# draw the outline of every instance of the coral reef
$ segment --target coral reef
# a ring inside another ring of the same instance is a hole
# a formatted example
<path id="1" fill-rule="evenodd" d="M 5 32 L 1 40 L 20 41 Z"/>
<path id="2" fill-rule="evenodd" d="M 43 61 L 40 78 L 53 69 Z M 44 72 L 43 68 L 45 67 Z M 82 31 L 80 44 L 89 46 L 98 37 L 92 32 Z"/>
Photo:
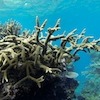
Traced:
<path id="1" fill-rule="evenodd" d="M 84 74 L 85 74 L 87 78 L 84 88 L 82 92 L 82 96 L 86 98 L 86 100 L 100 100 L 100 52 L 92 52 L 91 55 L 92 60 L 92 64 L 89 64 L 91 65 L 86 68 L 88 68 L 87 71 L 84 72 Z"/>
<path id="2" fill-rule="evenodd" d="M 12 20 L 3 25 L 2 23 L 0 26 L 0 77 L 1 81 L 0 82 L 0 98 L 2 98 L 2 100 L 6 100 L 6 99 L 10 100 L 12 99 L 19 100 L 21 99 L 17 97 L 21 94 L 21 91 L 25 91 L 27 95 L 27 91 L 32 91 L 33 95 L 32 94 L 32 98 L 37 98 L 34 100 L 39 100 L 39 95 L 41 99 L 42 100 L 49 100 L 53 95 L 54 100 L 70 100 L 75 97 L 74 92 L 75 89 L 78 85 L 77 81 L 74 78 L 78 76 L 78 74 L 72 71 L 69 71 L 69 69 L 67 66 L 70 62 L 74 62 L 78 60 L 79 60 L 79 56 L 77 54 L 78 51 L 82 51 L 86 52 L 92 50 L 100 51 L 100 44 L 99 46 L 100 39 L 96 40 L 92 40 L 90 39 L 94 37 L 88 36 L 87 37 L 83 34 L 85 33 L 85 29 L 79 34 L 73 34 L 75 33 L 77 29 L 75 29 L 66 35 L 65 36 L 65 32 L 61 35 L 54 36 L 54 32 L 59 30 L 60 28 L 59 23 L 60 25 L 60 20 L 59 18 L 54 26 L 47 29 L 47 35 L 45 36 L 43 32 L 43 30 L 47 22 L 47 20 L 46 20 L 40 25 L 39 19 L 40 18 L 36 17 L 36 23 L 35 30 L 32 32 L 28 31 L 30 30 L 21 31 L 21 25 L 17 22 Z M 57 40 L 61 40 L 60 46 L 53 46 L 52 42 Z M 64 96 L 62 95 L 61 98 L 57 99 L 58 98 L 60 94 L 65 94 Z M 62 92 L 58 89 L 61 88 Z M 40 94 L 43 93 L 42 95 Z M 26 99 L 27 100 L 30 98 Z M 34 99 L 29 99 L 32 100 Z"/>

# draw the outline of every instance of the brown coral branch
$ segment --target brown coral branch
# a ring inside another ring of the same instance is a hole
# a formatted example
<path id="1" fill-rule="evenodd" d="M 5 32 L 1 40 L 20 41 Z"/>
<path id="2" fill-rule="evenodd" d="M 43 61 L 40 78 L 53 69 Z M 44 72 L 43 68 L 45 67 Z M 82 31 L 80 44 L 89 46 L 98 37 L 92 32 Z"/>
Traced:
<path id="1" fill-rule="evenodd" d="M 76 55 L 78 51 L 83 51 L 87 52 L 86 50 L 90 51 L 91 49 L 93 50 L 100 51 L 100 39 L 91 41 L 92 36 L 87 36 L 87 37 L 83 34 L 85 33 L 85 29 L 79 34 L 75 34 L 76 30 L 76 28 L 65 36 L 65 34 L 54 36 L 53 33 L 61 28 L 59 27 L 60 21 L 60 19 L 59 18 L 53 28 L 48 28 L 47 36 L 42 35 L 40 34 L 41 32 L 44 28 L 47 22 L 47 20 L 46 20 L 40 25 L 39 19 L 40 18 L 36 17 L 36 23 L 35 30 L 34 34 L 30 35 L 30 31 L 25 31 L 21 33 L 20 30 L 20 28 L 16 22 L 7 23 L 7 25 L 1 26 L 0 33 L 3 34 L 3 33 L 6 34 L 1 37 L 3 38 L 0 38 L 0 75 L 4 84 L 6 82 L 11 83 L 12 81 L 11 82 L 12 77 L 10 76 L 13 76 L 17 79 L 12 79 L 15 81 L 13 81 L 12 85 L 16 86 L 15 87 L 21 84 L 25 81 L 27 80 L 31 80 L 37 83 L 38 87 L 41 87 L 41 82 L 45 81 L 45 77 L 48 77 L 48 75 L 52 76 L 53 75 L 57 76 L 65 70 L 62 70 L 65 65 L 67 68 L 67 64 L 68 64 L 73 61 L 73 58 L 75 61 L 79 59 L 80 58 Z M 62 40 L 60 46 L 60 47 L 52 45 L 52 43 L 50 43 L 59 39 Z M 19 76 L 21 77 L 19 79 L 15 74 L 11 75 L 12 70 L 15 71 L 15 70 L 20 72 Z M 24 75 L 22 74 L 23 72 L 24 74 Z M 68 43 L 68 47 L 67 45 Z"/>
<path id="2" fill-rule="evenodd" d="M 76 29 L 75 29 L 69 33 L 68 34 L 65 38 L 62 39 L 61 47 L 64 48 L 65 48 L 67 42 L 70 42 L 73 38 L 73 34 L 78 30 Z M 71 39 L 71 40 L 70 41 L 70 39 Z"/>

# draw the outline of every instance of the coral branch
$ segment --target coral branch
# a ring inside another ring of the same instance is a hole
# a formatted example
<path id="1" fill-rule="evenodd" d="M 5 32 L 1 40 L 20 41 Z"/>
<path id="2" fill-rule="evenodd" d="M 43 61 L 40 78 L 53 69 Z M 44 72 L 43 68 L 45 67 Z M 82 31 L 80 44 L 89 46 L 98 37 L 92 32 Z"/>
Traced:
<path id="1" fill-rule="evenodd" d="M 78 30 L 76 29 L 75 29 L 66 35 L 65 36 L 65 31 L 64 33 L 60 35 L 54 36 L 54 32 L 59 30 L 60 28 L 60 20 L 59 18 L 53 28 L 48 28 L 46 37 L 43 32 L 41 35 L 41 32 L 44 28 L 47 22 L 47 18 L 40 26 L 40 22 L 38 17 L 36 17 L 36 22 L 35 31 L 31 33 L 30 32 L 29 30 L 26 30 L 22 32 L 20 31 L 21 26 L 15 21 L 11 21 L 7 23 L 4 25 L 1 24 L 0 29 L 0 71 L 0 77 L 2 81 L 0 83 L 4 84 L 7 83 L 7 82 L 12 84 L 12 87 L 17 87 L 24 83 L 25 81 L 27 84 L 26 80 L 30 80 L 36 83 L 40 89 L 42 86 L 41 84 L 47 80 L 51 78 L 49 77 L 57 77 L 63 75 L 63 72 L 71 74 L 65 75 L 65 77 L 70 78 L 74 78 L 76 74 L 77 73 L 69 72 L 68 71 L 68 67 L 67 65 L 71 62 L 79 60 L 79 56 L 76 55 L 78 51 L 85 51 L 85 52 L 93 50 L 98 51 L 100 51 L 100 39 L 96 40 L 92 40 L 93 37 L 91 36 L 84 36 L 85 30 L 84 28 L 80 34 L 76 34 L 74 33 Z M 58 40 L 58 39 L 61 40 L 60 46 L 54 46 L 51 42 Z"/>

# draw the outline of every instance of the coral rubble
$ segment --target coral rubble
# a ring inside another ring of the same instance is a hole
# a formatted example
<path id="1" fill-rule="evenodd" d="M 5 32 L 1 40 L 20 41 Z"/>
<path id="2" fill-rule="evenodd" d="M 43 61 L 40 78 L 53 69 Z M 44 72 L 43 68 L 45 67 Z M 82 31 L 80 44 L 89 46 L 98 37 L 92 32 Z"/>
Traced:
<path id="1" fill-rule="evenodd" d="M 47 29 L 47 36 L 43 35 L 43 30 L 47 22 L 47 20 L 46 20 L 40 25 L 39 19 L 40 18 L 36 17 L 36 22 L 35 31 L 31 33 L 29 30 L 21 31 L 21 25 L 15 21 L 10 21 L 3 25 L 2 23 L 0 26 L 0 80 L 1 78 L 0 85 L 0 98 L 2 98 L 2 100 L 6 100 L 8 97 L 8 100 L 19 98 L 16 100 L 20 100 L 20 98 L 16 97 L 20 94 L 23 89 L 25 89 L 28 91 L 32 91 L 33 94 L 32 97 L 37 99 L 34 100 L 39 100 L 38 94 L 41 98 L 41 100 L 49 100 L 53 95 L 54 100 L 70 100 L 74 97 L 74 91 L 78 84 L 76 80 L 74 80 L 74 78 L 79 75 L 78 74 L 74 72 L 69 72 L 68 68 L 67 66 L 70 62 L 79 60 L 79 56 L 77 54 L 78 51 L 84 51 L 86 52 L 92 50 L 100 51 L 100 44 L 99 46 L 100 39 L 91 41 L 92 36 L 87 36 L 87 37 L 83 34 L 85 33 L 85 29 L 79 34 L 73 34 L 77 31 L 75 29 L 66 35 L 64 33 L 61 35 L 54 36 L 54 32 L 59 30 L 60 28 L 59 23 L 60 25 L 60 20 L 59 18 L 54 26 Z M 51 41 L 55 41 L 58 40 L 60 38 L 61 42 L 60 46 L 54 46 Z M 57 99 L 60 94 L 60 92 L 65 95 L 58 99 Z M 58 89 L 61 88 L 62 92 Z M 50 85 L 51 89 L 48 87 Z M 49 95 L 52 94 L 52 96 Z"/>

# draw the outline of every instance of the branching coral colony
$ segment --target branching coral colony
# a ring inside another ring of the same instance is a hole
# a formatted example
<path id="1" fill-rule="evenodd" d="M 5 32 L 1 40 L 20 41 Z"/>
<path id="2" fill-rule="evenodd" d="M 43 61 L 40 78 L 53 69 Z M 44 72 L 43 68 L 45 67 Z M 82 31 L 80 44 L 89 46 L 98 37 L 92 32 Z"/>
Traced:
<path id="1" fill-rule="evenodd" d="M 94 52 L 90 53 L 91 55 L 92 60 L 92 64 L 89 64 L 91 65 L 87 67 L 88 69 L 83 73 L 86 75 L 87 79 L 85 83 L 85 86 L 83 90 L 82 91 L 81 95 L 87 100 L 99 100 L 100 98 L 100 84 L 99 86 L 100 82 L 100 52 Z M 89 69 L 91 70 L 88 70 Z"/>
<path id="2" fill-rule="evenodd" d="M 21 26 L 15 21 L 10 21 L 3 25 L 1 23 L 0 28 L 0 80 L 1 78 L 0 84 L 4 84 L 3 85 L 4 88 L 7 93 L 2 95 L 6 97 L 3 98 L 5 98 L 13 94 L 10 90 L 13 88 L 19 87 L 19 86 L 24 84 L 24 82 L 30 80 L 34 82 L 39 87 L 37 88 L 41 88 L 44 83 L 46 78 L 53 77 L 61 77 L 65 71 L 67 75 L 64 75 L 65 77 L 71 78 L 75 77 L 72 75 L 70 76 L 70 74 L 74 74 L 76 73 L 70 72 L 67 70 L 67 64 L 70 62 L 68 61 L 72 62 L 72 58 L 74 61 L 78 60 L 78 56 L 76 55 L 78 51 L 83 51 L 87 52 L 87 50 L 89 51 L 92 49 L 98 51 L 100 51 L 100 44 L 99 46 L 100 39 L 91 41 L 92 36 L 87 36 L 87 37 L 83 34 L 85 33 L 85 29 L 79 34 L 74 34 L 76 31 L 76 29 L 75 29 L 66 35 L 63 35 L 65 34 L 55 36 L 53 35 L 56 30 L 57 32 L 60 28 L 59 23 L 60 25 L 60 19 L 58 19 L 54 27 L 50 28 L 47 29 L 47 36 L 41 35 L 41 33 L 43 30 L 47 22 L 47 20 L 45 20 L 41 26 L 38 17 L 36 17 L 36 22 L 35 31 L 31 33 L 29 32 L 31 31 L 26 30 L 23 32 L 21 32 Z M 53 46 L 51 42 L 57 40 L 60 39 L 61 41 L 60 47 L 54 46 Z M 4 85 L 6 82 L 8 84 Z M 6 90 L 5 88 L 6 86 Z"/>

